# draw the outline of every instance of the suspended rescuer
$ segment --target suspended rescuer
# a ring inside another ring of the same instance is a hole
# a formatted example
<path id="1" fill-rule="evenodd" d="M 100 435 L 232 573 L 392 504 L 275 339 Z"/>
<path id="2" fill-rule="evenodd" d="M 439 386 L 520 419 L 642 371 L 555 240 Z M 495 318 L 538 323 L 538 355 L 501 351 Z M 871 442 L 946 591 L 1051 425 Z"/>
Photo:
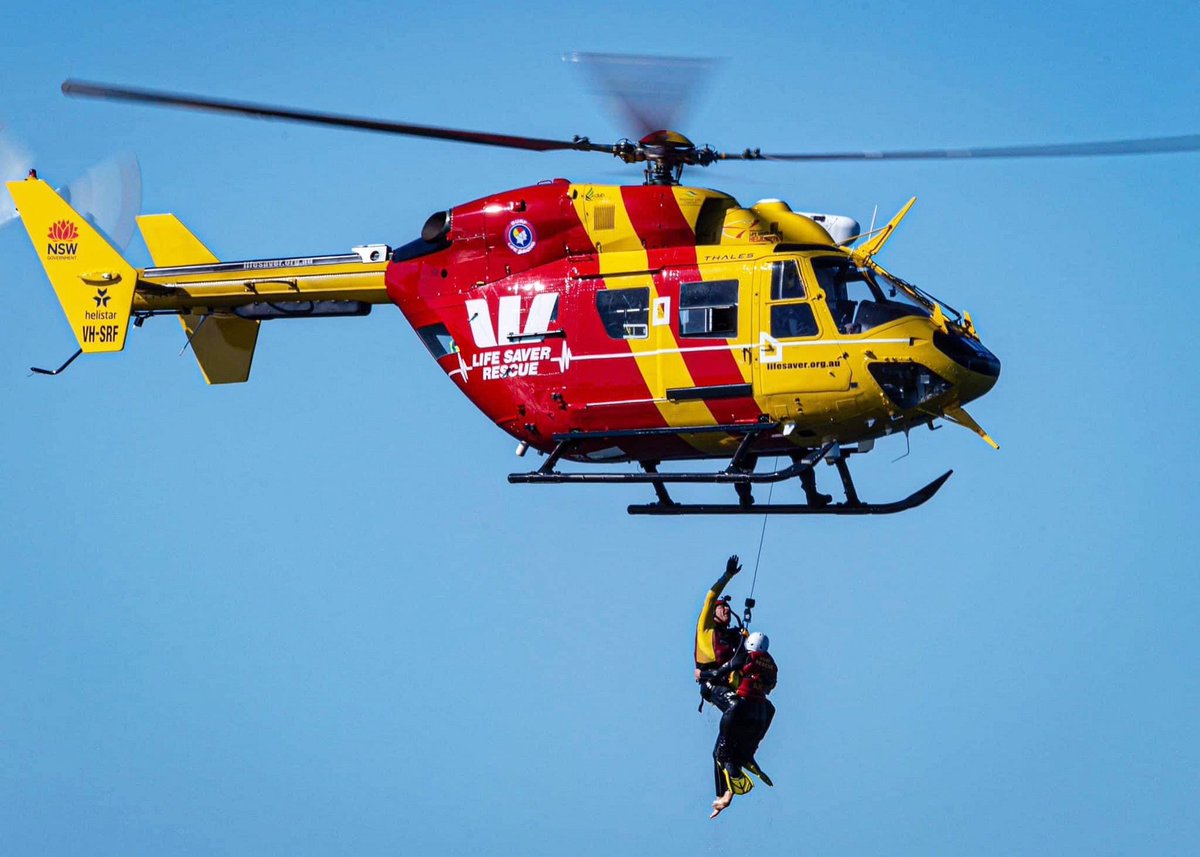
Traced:
<path id="1" fill-rule="evenodd" d="M 742 772 L 742 767 L 748 769 L 770 786 L 772 781 L 757 767 L 753 757 L 758 741 L 752 741 L 752 750 L 744 756 L 735 757 L 732 741 L 727 738 L 736 731 L 735 726 L 740 720 L 735 711 L 740 698 L 741 676 L 738 668 L 747 662 L 743 645 L 743 633 L 731 625 L 732 611 L 728 596 L 722 595 L 727 584 L 742 569 L 736 554 L 728 558 L 724 574 L 714 583 L 707 594 L 698 619 L 695 647 L 695 676 L 700 685 L 702 699 L 717 707 L 723 713 L 718 738 L 713 752 L 715 796 L 713 817 L 730 804 L 732 790 L 743 794 L 753 787 L 752 781 Z M 747 716 L 764 717 L 763 711 L 746 712 Z M 767 729 L 763 725 L 759 741 Z M 717 810 L 716 803 L 723 801 L 721 808 Z"/>
<path id="2" fill-rule="evenodd" d="M 712 803 L 713 811 L 710 817 L 714 818 L 730 805 L 735 794 L 744 794 L 754 787 L 745 770 L 755 774 L 768 786 L 772 785 L 770 778 L 757 766 L 755 754 L 774 717 L 775 709 L 767 697 L 777 684 L 777 664 L 768 652 L 769 640 L 765 634 L 756 632 L 750 634 L 731 660 L 717 669 L 701 670 L 701 681 L 720 686 L 732 676 L 738 678 L 733 704 L 723 713 L 714 753 L 717 799 Z"/>
<path id="3" fill-rule="evenodd" d="M 736 699 L 736 683 L 730 676 L 720 684 L 702 680 L 702 671 L 716 669 L 731 660 L 741 644 L 740 632 L 731 626 L 732 612 L 728 596 L 721 597 L 726 585 L 741 569 L 737 554 L 729 557 L 724 572 L 708 591 L 697 622 L 695 649 L 695 677 L 700 686 L 702 699 L 717 707 L 722 712 L 726 712 Z"/>

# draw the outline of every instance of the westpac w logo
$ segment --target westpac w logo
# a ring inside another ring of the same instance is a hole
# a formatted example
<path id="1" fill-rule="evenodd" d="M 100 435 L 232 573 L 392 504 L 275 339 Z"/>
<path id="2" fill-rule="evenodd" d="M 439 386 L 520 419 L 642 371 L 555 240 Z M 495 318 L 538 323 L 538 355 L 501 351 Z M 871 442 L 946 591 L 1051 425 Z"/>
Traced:
<path id="1" fill-rule="evenodd" d="M 517 295 L 499 297 L 497 323 L 493 322 L 487 299 L 472 299 L 465 302 L 472 334 L 476 346 L 481 349 L 540 341 L 557 309 L 558 293 L 540 293 L 534 295 L 528 310 L 523 329 L 520 324 L 522 297 Z"/>

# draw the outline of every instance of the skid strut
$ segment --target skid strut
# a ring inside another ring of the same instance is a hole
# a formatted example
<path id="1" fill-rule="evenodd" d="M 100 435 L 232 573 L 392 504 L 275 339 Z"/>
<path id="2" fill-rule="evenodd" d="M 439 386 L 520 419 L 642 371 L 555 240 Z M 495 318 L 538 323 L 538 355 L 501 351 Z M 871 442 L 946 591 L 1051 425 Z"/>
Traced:
<path id="1" fill-rule="evenodd" d="M 795 453 L 789 466 L 766 472 L 755 472 L 758 456 L 754 446 L 759 439 L 778 430 L 777 422 L 668 428 L 606 432 L 574 432 L 552 436 L 556 446 L 536 471 L 508 474 L 509 483 L 552 484 L 650 484 L 655 491 L 657 503 L 629 505 L 628 513 L 638 515 L 734 514 L 823 514 L 846 515 L 890 514 L 919 506 L 933 496 L 951 475 L 949 471 L 902 500 L 879 504 L 862 502 L 852 481 L 846 457 L 857 452 L 856 448 L 841 448 L 831 441 L 816 449 Z M 638 462 L 643 472 L 610 473 L 564 473 L 555 469 L 559 462 L 587 442 L 610 442 L 621 439 L 710 433 L 719 432 L 743 436 L 738 447 L 725 469 L 714 472 L 659 472 L 659 460 L 643 459 Z M 731 484 L 737 490 L 739 502 L 735 504 L 690 504 L 674 501 L 667 488 L 667 484 Z M 751 492 L 753 485 L 780 482 L 794 477 L 800 478 L 809 502 L 802 504 L 755 505 Z M 827 456 L 836 467 L 846 496 L 844 503 L 831 503 L 828 496 L 816 493 L 813 471 L 816 465 Z"/>
<path id="2" fill-rule="evenodd" d="M 603 432 L 576 432 L 553 435 L 556 446 L 539 468 L 534 472 L 509 474 L 508 481 L 514 483 L 641 483 L 675 482 L 684 483 L 717 482 L 733 483 L 738 481 L 765 482 L 781 481 L 795 475 L 798 469 L 791 467 L 769 474 L 754 474 L 741 471 L 751 445 L 760 435 L 778 430 L 778 423 L 767 422 L 741 425 L 724 425 Z M 708 433 L 741 434 L 745 435 L 729 466 L 723 473 L 656 473 L 657 462 L 643 460 L 644 473 L 563 473 L 554 469 L 558 462 L 582 443 L 589 441 L 607 441 L 629 438 L 662 437 Z"/>
<path id="3" fill-rule="evenodd" d="M 740 504 L 677 504 L 666 505 L 661 503 L 627 506 L 630 515 L 688 515 L 692 514 L 731 515 L 785 514 L 790 515 L 867 515 L 892 514 L 920 506 L 932 497 L 952 474 L 951 469 L 903 500 L 887 503 L 864 503 L 860 501 L 821 505 L 799 504 L 779 504 L 748 506 Z"/>

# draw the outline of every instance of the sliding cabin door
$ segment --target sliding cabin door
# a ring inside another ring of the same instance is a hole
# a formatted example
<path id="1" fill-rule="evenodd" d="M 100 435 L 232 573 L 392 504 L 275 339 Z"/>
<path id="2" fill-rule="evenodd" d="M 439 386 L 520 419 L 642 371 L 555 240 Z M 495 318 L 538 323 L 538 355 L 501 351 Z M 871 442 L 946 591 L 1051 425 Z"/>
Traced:
<path id="1" fill-rule="evenodd" d="M 851 388 L 851 370 L 838 334 L 825 311 L 824 298 L 812 278 L 803 276 L 800 260 L 791 258 L 765 261 L 757 271 L 758 340 L 755 357 L 755 390 L 772 417 L 801 416 L 804 409 L 798 398 L 806 394 L 843 392 Z"/>

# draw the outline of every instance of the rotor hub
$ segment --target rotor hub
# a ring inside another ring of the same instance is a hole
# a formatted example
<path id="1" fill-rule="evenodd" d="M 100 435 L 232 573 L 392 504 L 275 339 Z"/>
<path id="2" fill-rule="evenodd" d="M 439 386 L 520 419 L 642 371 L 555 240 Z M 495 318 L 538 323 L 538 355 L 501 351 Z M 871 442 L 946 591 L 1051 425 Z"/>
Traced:
<path id="1" fill-rule="evenodd" d="M 613 146 L 613 154 L 626 163 L 645 163 L 645 184 L 678 185 L 684 165 L 698 165 L 705 166 L 717 159 L 717 153 L 708 146 L 699 148 L 686 136 L 676 131 L 665 129 L 649 133 L 636 142 L 626 139 Z"/>

